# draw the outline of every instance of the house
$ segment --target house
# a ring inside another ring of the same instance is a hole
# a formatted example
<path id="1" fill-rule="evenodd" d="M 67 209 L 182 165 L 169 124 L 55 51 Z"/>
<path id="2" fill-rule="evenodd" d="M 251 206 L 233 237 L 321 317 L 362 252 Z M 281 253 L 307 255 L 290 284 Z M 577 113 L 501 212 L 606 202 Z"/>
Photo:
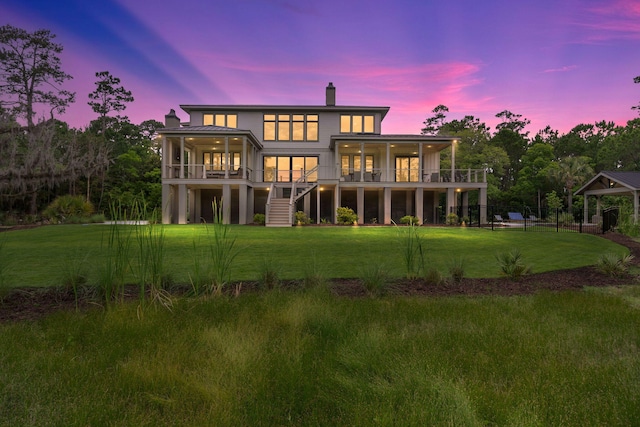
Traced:
<path id="1" fill-rule="evenodd" d="M 210 222 L 213 218 L 212 200 L 222 201 L 224 223 L 251 224 L 255 213 L 264 213 L 270 226 L 291 226 L 295 211 L 304 211 L 315 223 L 335 222 L 336 208 L 343 206 L 351 207 L 357 214 L 359 223 L 391 223 L 406 215 L 413 215 L 428 223 L 438 223 L 442 215 L 469 204 L 469 192 L 476 192 L 482 220 L 486 222 L 486 171 L 455 168 L 456 139 L 451 137 L 415 135 L 386 135 L 381 132 L 382 123 L 390 107 L 368 106 L 342 106 L 336 104 L 336 89 L 331 82 L 326 88 L 325 105 L 180 105 L 190 118 L 183 124 L 172 109 L 165 119 L 166 127 L 159 131 L 162 138 L 162 223 Z M 451 166 L 441 170 L 441 152 L 451 147 Z"/>

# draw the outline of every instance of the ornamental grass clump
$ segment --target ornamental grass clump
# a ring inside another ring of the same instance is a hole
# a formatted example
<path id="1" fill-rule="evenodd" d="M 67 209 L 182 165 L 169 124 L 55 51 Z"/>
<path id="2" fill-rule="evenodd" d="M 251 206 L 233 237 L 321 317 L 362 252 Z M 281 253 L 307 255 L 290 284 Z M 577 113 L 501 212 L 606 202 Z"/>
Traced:
<path id="1" fill-rule="evenodd" d="M 496 259 L 500 268 L 502 275 L 512 280 L 518 280 L 523 276 L 531 273 L 531 267 L 523 262 L 521 251 L 517 248 L 510 250 L 512 251 L 497 254 Z"/>
<path id="2" fill-rule="evenodd" d="M 423 239 L 419 232 L 419 226 L 411 222 L 407 227 L 397 227 L 400 238 L 402 259 L 405 267 L 406 277 L 409 279 L 414 279 L 420 276 L 420 274 L 423 269 L 425 262 L 426 249 L 423 244 Z"/>
<path id="3" fill-rule="evenodd" d="M 616 277 L 624 276 L 628 273 L 631 262 L 634 258 L 634 256 L 630 254 L 621 254 L 610 252 L 601 255 L 596 264 L 596 268 L 601 272 L 609 276 Z"/>
<path id="4" fill-rule="evenodd" d="M 272 258 L 264 258 L 259 266 L 258 281 L 262 287 L 266 289 L 271 290 L 279 288 L 281 283 L 281 276 L 280 272 L 281 268 L 279 263 Z"/>
<path id="5" fill-rule="evenodd" d="M 448 270 L 449 274 L 449 280 L 453 283 L 460 283 L 463 279 L 465 275 L 465 270 L 466 260 L 462 257 L 452 257 L 449 262 Z"/>
<path id="6" fill-rule="evenodd" d="M 360 272 L 360 281 L 369 296 L 373 297 L 383 295 L 388 291 L 390 283 L 390 277 L 383 263 L 379 262 L 374 262 L 361 267 Z"/>

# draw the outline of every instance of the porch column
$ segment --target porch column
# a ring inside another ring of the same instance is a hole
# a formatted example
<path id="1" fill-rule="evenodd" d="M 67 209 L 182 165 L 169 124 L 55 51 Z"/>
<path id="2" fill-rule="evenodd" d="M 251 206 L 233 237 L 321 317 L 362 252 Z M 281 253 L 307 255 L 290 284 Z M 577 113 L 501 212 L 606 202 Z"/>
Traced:
<path id="1" fill-rule="evenodd" d="M 364 142 L 361 142 L 360 145 L 360 182 L 364 182 L 364 173 L 366 169 L 365 161 Z"/>
<path id="2" fill-rule="evenodd" d="M 447 188 L 447 198 L 446 196 L 447 202 L 447 210 L 445 214 L 446 215 L 447 215 L 452 212 L 456 205 L 456 198 L 455 189 L 450 187 L 451 188 Z"/>
<path id="3" fill-rule="evenodd" d="M 384 210 L 383 223 L 389 225 L 387 224 L 391 224 L 391 188 L 389 187 L 385 187 L 384 190 Z"/>
<path id="4" fill-rule="evenodd" d="M 357 206 L 358 224 L 364 224 L 364 188 L 362 187 L 358 187 L 357 190 Z"/>
<path id="5" fill-rule="evenodd" d="M 456 182 L 455 179 L 455 150 L 456 152 L 455 146 L 457 141 L 453 139 L 451 146 L 451 182 Z"/>
<path id="6" fill-rule="evenodd" d="M 196 208 L 195 201 L 196 199 L 195 195 L 196 191 L 192 189 L 188 189 L 188 199 L 189 209 L 188 214 L 189 222 L 192 224 L 196 223 Z"/>
<path id="7" fill-rule="evenodd" d="M 310 217 L 310 210 L 311 204 L 310 200 L 311 196 L 311 193 L 309 192 L 303 196 L 303 210 L 305 214 L 309 217 Z"/>
<path id="8" fill-rule="evenodd" d="M 320 224 L 321 218 L 320 220 L 321 208 L 321 188 L 319 185 L 316 189 L 316 224 Z"/>
<path id="9" fill-rule="evenodd" d="M 192 223 L 201 223 L 200 219 L 202 216 L 202 200 L 201 189 L 198 189 L 193 191 L 194 197 L 193 196 L 194 211 Z"/>
<path id="10" fill-rule="evenodd" d="M 162 136 L 161 145 L 162 143 L 162 160 L 161 165 L 162 163 L 161 178 L 163 179 L 168 178 L 167 171 L 171 161 L 172 156 L 167 154 L 171 152 L 170 151 L 168 146 L 168 142 L 166 136 Z"/>
<path id="11" fill-rule="evenodd" d="M 433 191 L 435 192 L 432 192 L 433 214 L 434 224 L 438 224 L 439 222 L 438 210 L 440 198 L 439 194 L 437 191 Z"/>
<path id="12" fill-rule="evenodd" d="M 180 160 L 179 161 L 180 163 L 179 178 L 183 179 L 184 177 L 184 152 L 185 150 L 184 137 L 180 137 L 180 157 L 179 155 Z"/>
<path id="13" fill-rule="evenodd" d="M 171 195 L 171 186 L 167 184 L 162 184 L 162 224 L 170 224 L 171 222 L 172 206 Z"/>
<path id="14" fill-rule="evenodd" d="M 337 208 L 340 207 L 341 203 L 341 189 L 339 185 L 339 184 L 335 186 L 334 195 L 334 208 L 332 213 L 333 223 L 337 223 Z"/>
<path id="15" fill-rule="evenodd" d="M 241 179 L 246 179 L 247 175 L 247 144 L 246 137 L 242 136 L 242 156 L 241 160 L 242 172 Z"/>
<path id="16" fill-rule="evenodd" d="M 229 178 L 229 162 L 230 158 L 229 153 L 229 142 L 228 137 L 225 137 L 224 142 L 225 142 L 224 146 L 225 150 L 224 157 L 225 155 L 225 161 L 224 178 L 227 179 Z M 229 222 L 224 222 L 227 223 Z"/>
<path id="17" fill-rule="evenodd" d="M 589 218 L 588 217 L 589 212 L 588 205 L 588 198 L 589 196 L 585 193 L 583 197 L 583 223 L 589 223 L 591 222 Z"/>
<path id="18" fill-rule="evenodd" d="M 253 217 L 255 213 L 255 203 L 254 188 L 252 187 L 247 186 L 247 206 L 246 219 L 247 223 L 252 223 L 253 221 Z"/>
<path id="19" fill-rule="evenodd" d="M 596 196 L 596 214 L 597 216 L 601 216 L 601 196 Z"/>
<path id="20" fill-rule="evenodd" d="M 238 208 L 239 215 L 239 224 L 247 224 L 247 204 L 248 206 L 247 199 L 247 184 L 239 184 L 239 210 Z"/>
<path id="21" fill-rule="evenodd" d="M 386 142 L 386 165 L 385 180 L 388 182 L 392 181 L 390 171 L 390 143 Z"/>
<path id="22" fill-rule="evenodd" d="M 178 224 L 187 224 L 187 189 L 185 184 L 179 184 L 178 187 Z M 183 169 L 181 166 L 181 176 L 183 173 Z"/>
<path id="23" fill-rule="evenodd" d="M 224 184 L 222 189 L 223 191 L 222 199 L 223 219 L 223 224 L 230 224 L 231 200 L 231 186 L 228 184 Z M 226 174 L 228 174 L 228 170 L 227 168 Z"/>
<path id="24" fill-rule="evenodd" d="M 487 222 L 487 189 L 485 188 L 480 188 L 479 191 L 479 200 L 478 202 L 480 206 L 480 223 L 482 224 L 486 224 Z"/>
<path id="25" fill-rule="evenodd" d="M 422 143 L 418 143 L 418 151 L 419 163 L 418 167 L 419 173 L 419 177 L 418 181 L 423 183 L 424 179 L 424 172 L 423 168 L 424 164 L 423 157 L 423 145 Z"/>
<path id="26" fill-rule="evenodd" d="M 415 216 L 419 218 L 419 224 L 423 224 L 424 214 L 423 210 L 424 204 L 424 189 L 420 187 L 415 190 Z"/>
<path id="27" fill-rule="evenodd" d="M 412 190 L 406 190 L 405 195 L 405 215 L 412 215 L 414 210 L 413 207 L 413 203 L 414 199 L 413 195 Z"/>
<path id="28" fill-rule="evenodd" d="M 462 193 L 462 210 L 463 216 L 468 216 L 468 205 L 469 195 L 468 191 L 466 191 Z"/>

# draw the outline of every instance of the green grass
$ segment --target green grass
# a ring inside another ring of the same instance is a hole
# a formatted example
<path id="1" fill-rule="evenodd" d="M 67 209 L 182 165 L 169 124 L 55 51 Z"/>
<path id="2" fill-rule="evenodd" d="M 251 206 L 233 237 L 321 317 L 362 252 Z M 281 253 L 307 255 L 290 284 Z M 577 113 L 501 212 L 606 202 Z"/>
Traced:
<path id="1" fill-rule="evenodd" d="M 239 226 L 231 226 L 229 233 L 236 238 L 235 247 L 240 251 L 231 268 L 231 280 L 255 280 L 260 274 L 260 260 L 273 257 L 281 262 L 281 279 L 302 279 L 312 262 L 325 266 L 327 277 L 358 277 L 357 266 L 366 265 L 372 259 L 384 259 L 389 273 L 396 277 L 404 276 L 402 228 L 388 227 L 306 227 L 274 228 Z M 584 234 L 571 233 L 495 232 L 471 228 L 438 228 L 420 227 L 418 232 L 426 252 L 425 257 L 429 266 L 434 265 L 446 274 L 446 267 L 453 258 L 465 258 L 465 277 L 498 277 L 500 270 L 494 255 L 516 247 L 520 248 L 524 261 L 533 267 L 533 273 L 595 264 L 600 254 L 607 252 L 628 253 L 626 249 L 600 237 Z M 59 283 L 59 267 L 79 253 L 85 256 L 89 272 L 95 274 L 104 256 L 101 244 L 106 238 L 108 227 L 103 225 L 63 225 L 3 233 L 4 241 L 3 253 L 10 255 L 10 268 L 5 275 L 4 286 L 46 286 Z M 164 227 L 165 272 L 170 273 L 176 282 L 187 284 L 193 271 L 193 242 L 204 246 L 205 227 L 201 225 Z M 133 244 L 131 257 L 134 261 L 137 248 Z M 136 282 L 131 274 L 128 281 Z"/>
<path id="2" fill-rule="evenodd" d="M 143 319 L 136 318 L 136 304 L 123 304 L 109 311 L 59 313 L 37 322 L 0 325 L 0 425 L 76 426 L 95 425 L 128 426 L 267 426 L 278 425 L 393 426 L 453 425 L 458 426 L 517 425 L 625 426 L 640 424 L 640 356 L 640 316 L 637 287 L 517 297 L 340 299 L 321 292 L 269 292 L 232 298 L 178 300 L 173 311 L 149 310 Z"/>

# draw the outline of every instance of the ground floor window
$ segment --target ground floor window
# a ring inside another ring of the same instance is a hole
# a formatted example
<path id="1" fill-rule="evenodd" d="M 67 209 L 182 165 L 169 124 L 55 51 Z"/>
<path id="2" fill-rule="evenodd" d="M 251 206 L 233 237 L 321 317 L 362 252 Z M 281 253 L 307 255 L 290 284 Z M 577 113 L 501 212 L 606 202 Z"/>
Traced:
<path id="1" fill-rule="evenodd" d="M 318 164 L 318 156 L 265 156 L 263 159 L 263 167 L 264 173 L 263 180 L 266 182 L 290 182 L 295 181 L 302 177 L 308 172 L 315 168 Z M 317 171 L 315 171 L 307 177 L 307 181 L 313 182 L 317 182 Z"/>

